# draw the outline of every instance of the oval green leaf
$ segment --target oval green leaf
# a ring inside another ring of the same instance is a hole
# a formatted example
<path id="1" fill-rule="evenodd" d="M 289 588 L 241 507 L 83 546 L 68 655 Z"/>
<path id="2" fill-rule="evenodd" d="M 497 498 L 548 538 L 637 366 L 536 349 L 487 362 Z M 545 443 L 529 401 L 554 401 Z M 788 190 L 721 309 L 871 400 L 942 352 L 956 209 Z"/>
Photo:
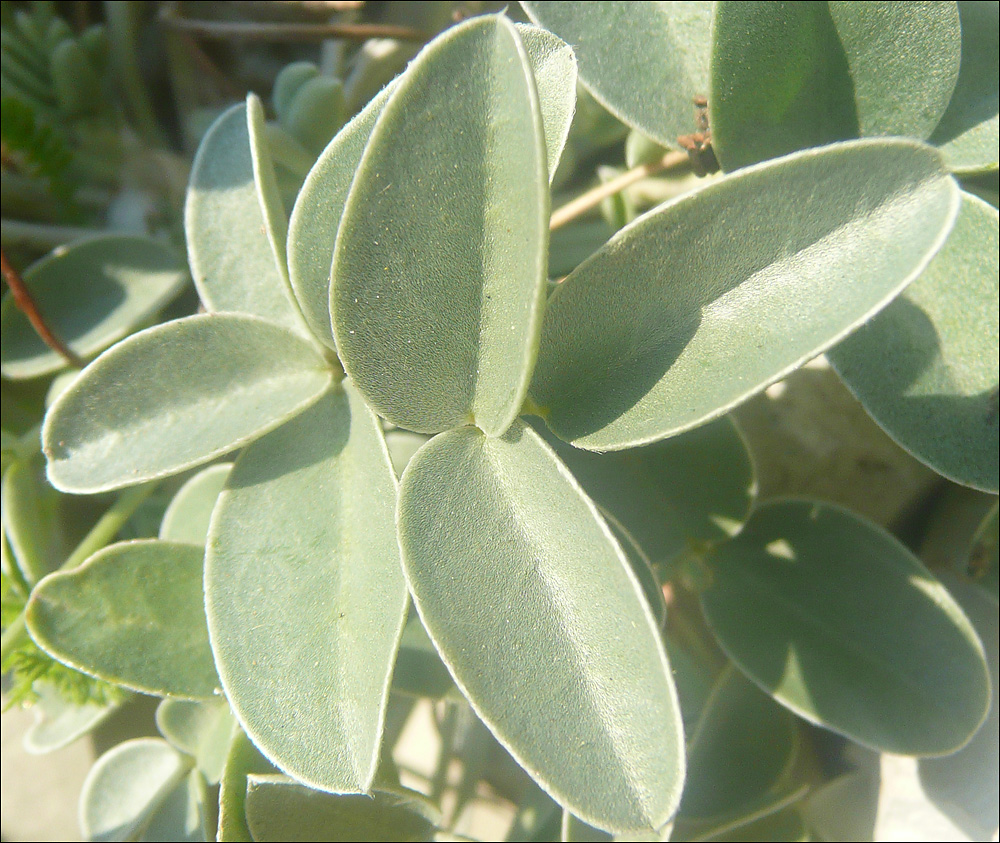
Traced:
<path id="1" fill-rule="evenodd" d="M 894 134 L 923 139 L 929 136 L 943 113 L 955 84 L 960 58 L 960 25 L 954 3 L 778 3 L 741 1 L 717 3 L 713 27 L 710 104 L 713 147 L 724 170 L 729 171 L 797 150 L 863 135 Z"/>
<path id="2" fill-rule="evenodd" d="M 1000 10 L 996 2 L 965 2 L 960 0 L 958 7 L 961 23 L 961 61 L 958 79 L 946 112 L 930 138 L 930 142 L 939 145 L 947 165 L 952 171 L 967 172 L 997 167 L 1000 132 L 996 70 L 1000 56 Z"/>
<path id="3" fill-rule="evenodd" d="M 389 680 L 408 603 L 394 530 L 396 482 L 377 420 L 351 385 L 345 381 L 296 419 L 245 450 L 235 465 L 214 512 L 206 557 L 205 592 L 212 644 L 226 695 L 249 736 L 273 763 L 312 787 L 343 792 L 366 791 L 375 773 Z"/>
<path id="4" fill-rule="evenodd" d="M 298 194 L 289 224 L 287 251 L 290 281 L 303 315 L 314 335 L 331 349 L 335 348 L 330 315 L 330 282 L 334 246 L 345 204 L 359 164 L 375 124 L 396 86 L 394 81 L 385 88 L 338 133 L 322 153 L 310 171 Z"/>
<path id="5" fill-rule="evenodd" d="M 122 841 L 134 839 L 142 833 L 156 811 L 186 776 L 190 768 L 190 762 L 163 740 L 152 738 L 140 738 L 121 743 L 100 757 L 87 775 L 80 798 L 80 826 L 85 839 L 97 841 Z"/>
<path id="6" fill-rule="evenodd" d="M 185 206 L 185 228 L 191 272 L 202 301 L 209 311 L 236 312 L 258 316 L 301 333 L 306 330 L 290 292 L 283 258 L 284 247 L 283 210 L 278 216 L 275 176 L 260 124 L 263 118 L 256 107 L 257 120 L 243 103 L 226 110 L 205 134 L 194 160 Z"/>
<path id="7" fill-rule="evenodd" d="M 429 841 L 434 839 L 435 823 L 429 816 L 429 808 L 419 796 L 381 790 L 365 793 L 331 794 L 310 789 L 284 776 L 249 776 L 246 799 L 247 823 L 254 840 L 262 843 L 312 841 L 319 843 L 389 840 L 396 841 Z"/>
<path id="8" fill-rule="evenodd" d="M 227 701 L 222 697 L 205 700 L 164 699 L 157 708 L 155 717 L 157 728 L 161 735 L 177 749 L 195 758 L 199 769 L 209 784 L 218 784 L 237 726 Z"/>
<path id="9" fill-rule="evenodd" d="M 915 755 L 938 755 L 953 752 L 967 741 L 985 717 L 990 697 L 989 678 L 982 647 L 973 628 L 949 593 L 905 547 L 872 523 L 832 505 L 809 501 L 786 501 L 766 504 L 756 511 L 738 537 L 715 550 L 709 559 L 712 583 L 701 597 L 706 616 L 723 649 L 750 678 L 802 717 L 881 751 Z"/>
<path id="10" fill-rule="evenodd" d="M 192 477 L 178 490 L 164 513 L 158 537 L 162 540 L 205 546 L 212 513 L 219 495 L 232 468 L 233 463 L 220 463 L 205 468 Z"/>
<path id="11" fill-rule="evenodd" d="M 545 139 L 548 174 L 550 183 L 555 173 L 570 130 L 576 102 L 577 72 L 577 62 L 572 47 L 547 30 L 524 24 L 515 24 L 525 50 L 536 85 Z"/>
<path id="12" fill-rule="evenodd" d="M 213 459 L 270 431 L 319 398 L 333 374 L 311 345 L 288 330 L 256 318 L 237 314 L 215 314 L 184 318 L 143 331 L 123 341 L 95 360 L 49 409 L 41 434 L 51 483 L 65 492 L 94 493 L 163 477 Z"/>
<path id="13" fill-rule="evenodd" d="M 348 198 L 335 250 L 331 307 L 334 334 L 343 364 L 374 411 L 402 427 L 426 434 L 473 422 L 493 436 L 502 433 L 516 417 L 525 394 L 536 352 L 545 293 L 548 205 L 545 141 L 539 103 L 529 62 L 515 27 L 502 17 L 486 16 L 455 26 L 430 44 L 408 69 L 377 122 Z"/>
<path id="14" fill-rule="evenodd" d="M 711 2 L 662 3 L 658 2 L 598 2 L 521 2 L 531 19 L 572 45 L 579 62 L 581 79 L 598 100 L 619 119 L 668 146 L 677 147 L 677 136 L 695 131 L 694 96 L 707 94 L 712 10 Z"/>
<path id="15" fill-rule="evenodd" d="M 94 729 L 119 708 L 120 703 L 116 702 L 107 704 L 87 703 L 79 705 L 65 701 L 56 686 L 37 681 L 33 686 L 38 695 L 38 699 L 31 708 L 35 721 L 24 735 L 23 744 L 25 751 L 31 754 L 43 754 L 63 748 Z"/>
<path id="16" fill-rule="evenodd" d="M 996 494 L 1000 480 L 997 455 L 1000 445 L 997 412 L 997 394 L 1000 383 L 997 362 L 1000 351 L 1000 293 L 998 250 L 1000 219 L 996 208 L 964 192 L 959 216 L 945 244 L 915 282 L 883 312 L 829 352 L 828 357 L 843 380 L 876 421 L 903 448 L 942 475 L 954 481 Z"/>
<path id="17" fill-rule="evenodd" d="M 798 153 L 730 175 L 637 219 L 573 272 L 549 298 L 531 393 L 534 408 L 561 439 L 591 450 L 617 450 L 644 444 L 682 432 L 722 414 L 841 339 L 891 301 L 925 266 L 948 234 L 959 205 L 959 191 L 932 149 L 908 140 L 857 141 Z"/>
<path id="18" fill-rule="evenodd" d="M 613 831 L 640 830 L 664 826 L 676 808 L 683 779 L 683 740 L 678 703 L 661 637 L 636 577 L 594 506 L 555 455 L 533 431 L 518 421 L 502 438 L 489 438 L 470 427 L 448 432 L 433 439 L 413 457 L 401 479 L 398 530 L 405 571 L 421 619 L 454 678 L 483 721 L 526 770 L 560 804 L 595 827 Z"/>
<path id="19" fill-rule="evenodd" d="M 755 480 L 749 454 L 741 436 L 733 422 L 726 417 L 665 441 L 626 451 L 600 454 L 571 447 L 546 431 L 539 432 L 561 458 L 590 497 L 624 527 L 654 564 L 667 562 L 694 543 L 725 540 L 735 533 L 747 518 L 753 497 Z"/>
<path id="20" fill-rule="evenodd" d="M 123 338 L 156 313 L 182 290 L 187 281 L 187 273 L 181 258 L 170 246 L 151 238 L 125 235 L 103 235 L 62 247 L 33 265 L 24 273 L 24 280 L 48 326 L 79 357 L 86 359 Z M 66 360 L 43 342 L 7 293 L 0 308 L 3 343 L 0 369 L 4 377 L 15 379 L 38 377 L 65 368 Z"/>
<path id="21" fill-rule="evenodd" d="M 214 840 L 214 830 L 208 827 L 209 814 L 214 814 L 214 806 L 204 776 L 197 770 L 192 770 L 163 800 L 150 817 L 141 835 L 137 838 L 139 842 L 159 843 L 164 840 L 176 843 L 198 843 Z"/>
<path id="22" fill-rule="evenodd" d="M 34 589 L 26 610 L 27 627 L 36 643 L 60 661 L 96 677 L 149 694 L 190 698 L 209 697 L 218 692 L 219 684 L 208 641 L 202 586 L 203 558 L 201 548 L 153 540 L 116 543 L 100 551 L 75 570 L 51 574 Z"/>

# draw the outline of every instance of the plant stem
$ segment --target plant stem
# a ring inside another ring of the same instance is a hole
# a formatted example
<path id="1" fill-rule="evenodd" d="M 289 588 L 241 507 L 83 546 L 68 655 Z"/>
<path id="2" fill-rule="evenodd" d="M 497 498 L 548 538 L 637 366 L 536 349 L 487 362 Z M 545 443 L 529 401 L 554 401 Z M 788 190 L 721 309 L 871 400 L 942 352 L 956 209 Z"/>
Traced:
<path id="1" fill-rule="evenodd" d="M 161 18 L 167 26 L 201 37 L 238 40 L 299 41 L 321 41 L 330 38 L 339 38 L 361 41 L 371 38 L 392 38 L 403 41 L 425 42 L 429 40 L 428 34 L 410 27 L 388 24 L 366 23 L 287 23 L 231 22 L 183 18 L 167 7 L 161 9 Z"/>
<path id="2" fill-rule="evenodd" d="M 689 161 L 689 157 L 686 152 L 670 151 L 657 161 L 647 164 L 640 165 L 611 180 L 589 190 L 554 211 L 550 219 L 550 231 L 561 227 L 599 205 L 601 201 L 650 176 L 662 171 L 675 168 Z"/>
<path id="3" fill-rule="evenodd" d="M 104 547 L 115 537 L 139 506 L 152 494 L 156 487 L 157 483 L 147 483 L 124 492 L 107 510 L 69 556 L 60 568 L 59 572 L 69 571 L 76 568 L 97 551 Z M 0 663 L 5 662 L 10 654 L 23 644 L 28 637 L 25 622 L 25 616 L 23 612 L 3 633 L 0 648 Z"/>
<path id="4" fill-rule="evenodd" d="M 0 248 L 0 263 L 2 263 L 2 273 L 10 289 L 17 307 L 23 312 L 38 335 L 44 343 L 61 356 L 72 366 L 82 369 L 83 361 L 59 339 L 49 327 L 42 316 L 33 297 L 28 290 L 19 274 L 9 262 L 5 252 Z"/>

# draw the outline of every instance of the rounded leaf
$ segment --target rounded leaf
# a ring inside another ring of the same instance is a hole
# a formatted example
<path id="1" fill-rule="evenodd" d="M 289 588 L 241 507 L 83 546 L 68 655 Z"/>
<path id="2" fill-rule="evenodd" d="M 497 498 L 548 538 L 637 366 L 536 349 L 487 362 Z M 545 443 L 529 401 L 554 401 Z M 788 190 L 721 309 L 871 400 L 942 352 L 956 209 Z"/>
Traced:
<path id="1" fill-rule="evenodd" d="M 329 791 L 365 791 L 371 784 L 377 761 L 389 681 L 408 602 L 394 529 L 396 480 L 377 420 L 348 381 L 343 383 L 296 419 L 247 448 L 235 464 L 213 514 L 206 556 L 205 597 L 213 650 L 226 694 L 244 729 L 267 758 L 305 784 Z"/>
<path id="2" fill-rule="evenodd" d="M 920 276 L 884 311 L 827 354 L 842 379 L 882 428 L 901 446 L 937 472 L 957 482 L 997 494 L 999 435 L 997 397 L 1000 381 L 997 362 L 1000 351 L 1000 287 L 998 261 L 1000 222 L 996 208 L 964 192 L 959 216 L 944 245 Z"/>
<path id="3" fill-rule="evenodd" d="M 52 484 L 63 491 L 90 493 L 131 485 L 175 473 L 212 459 L 246 443 L 283 423 L 316 400 L 330 383 L 332 372 L 311 345 L 286 329 L 253 317 L 234 314 L 215 314 L 174 320 L 131 336 L 95 360 L 49 409 L 41 436 Z"/>
<path id="4" fill-rule="evenodd" d="M 162 739 L 142 738 L 123 742 L 101 756 L 90 770 L 84 783 L 80 799 L 80 825 L 85 839 L 97 841 L 121 841 L 134 839 L 140 835 L 156 811 L 188 773 L 191 763 Z"/>
<path id="5" fill-rule="evenodd" d="M 545 290 L 548 208 L 545 138 L 532 70 L 515 27 L 503 17 L 485 16 L 455 26 L 426 47 L 404 75 L 374 129 L 349 195 L 335 249 L 331 306 L 334 333 L 341 361 L 371 407 L 387 419 L 411 431 L 430 433 L 473 422 L 494 436 L 503 432 L 517 415 L 524 397 L 535 356 Z"/>
<path id="6" fill-rule="evenodd" d="M 160 540 L 187 543 L 202 546 L 206 543 L 211 516 L 218 497 L 232 468 L 233 463 L 219 463 L 203 469 L 184 483 L 171 500 L 164 513 L 159 532 Z"/>
<path id="7" fill-rule="evenodd" d="M 187 282 L 187 273 L 181 258 L 172 248 L 152 238 L 126 235 L 103 235 L 62 247 L 31 266 L 24 274 L 24 281 L 49 327 L 79 357 L 86 359 L 126 336 L 158 311 L 181 291 Z M 4 377 L 14 379 L 38 377 L 66 367 L 66 360 L 42 341 L 8 293 L 4 298 L 0 313 L 3 338 L 1 371 Z"/>
<path id="8" fill-rule="evenodd" d="M 761 505 L 736 539 L 717 548 L 710 557 L 711 585 L 701 596 L 707 619 L 724 650 L 749 677 L 800 716 L 880 751 L 917 755 L 940 755 L 955 751 L 969 739 L 984 718 L 990 702 L 989 677 L 981 645 L 971 624 L 948 592 L 907 549 L 875 525 L 833 505 L 809 501 L 782 501 Z"/>
<path id="9" fill-rule="evenodd" d="M 535 409 L 559 438 L 591 450 L 618 450 L 652 442 L 694 427 L 720 415 L 837 342 L 891 301 L 924 267 L 945 238 L 957 212 L 959 191 L 932 149 L 911 141 L 878 139 L 852 142 L 798 153 L 730 175 L 640 217 L 572 273 L 549 298 L 531 394 Z"/>
<path id="10" fill-rule="evenodd" d="M 573 46 L 579 62 L 581 79 L 598 100 L 620 120 L 669 146 L 677 147 L 677 136 L 695 131 L 694 96 L 707 94 L 712 11 L 711 2 L 670 3 L 637 1 L 626 3 L 589 0 L 585 2 L 521 2 L 531 19 Z"/>
<path id="11" fill-rule="evenodd" d="M 593 505 L 554 454 L 532 430 L 518 421 L 502 438 L 490 438 L 468 427 L 438 435 L 415 455 L 402 476 L 397 528 L 406 576 L 421 620 L 458 685 L 495 736 L 556 801 L 592 825 L 612 831 L 655 829 L 667 823 L 678 803 L 684 767 L 680 712 L 664 648 L 653 617 L 630 566 Z"/>
<path id="12" fill-rule="evenodd" d="M 57 659 L 93 676 L 145 693 L 190 698 L 209 697 L 218 692 L 219 683 L 208 642 L 202 586 L 203 556 L 200 548 L 150 539 L 114 544 L 96 553 L 77 569 L 48 575 L 33 591 L 26 610 L 27 625 L 34 641 Z"/>

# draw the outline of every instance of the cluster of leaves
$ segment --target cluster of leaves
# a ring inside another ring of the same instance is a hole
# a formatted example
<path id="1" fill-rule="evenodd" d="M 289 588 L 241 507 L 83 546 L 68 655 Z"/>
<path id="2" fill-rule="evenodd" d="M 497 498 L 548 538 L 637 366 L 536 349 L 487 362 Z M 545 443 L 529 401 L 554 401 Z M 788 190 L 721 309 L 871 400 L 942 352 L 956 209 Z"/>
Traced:
<path id="1" fill-rule="evenodd" d="M 523 3 L 535 26 L 486 15 L 449 28 L 351 119 L 343 85 L 305 64 L 290 65 L 274 85 L 275 125 L 256 96 L 222 114 L 205 135 L 193 166 L 185 211 L 188 263 L 206 313 L 133 332 L 180 290 L 185 270 L 170 248 L 147 238 L 99 237 L 37 264 L 25 277 L 76 354 L 94 361 L 53 400 L 41 432 L 50 483 L 62 492 L 97 495 L 136 485 L 113 505 L 117 527 L 161 479 L 200 467 L 174 494 L 155 538 L 111 544 L 53 571 L 20 542 L 15 563 L 33 589 L 22 618 L 33 641 L 61 662 L 130 690 L 161 696 L 157 738 L 124 743 L 98 760 L 82 796 L 84 829 L 94 838 L 325 839 L 334 825 L 348 837 L 426 839 L 442 822 L 437 806 L 402 785 L 387 754 L 390 693 L 466 700 L 489 732 L 560 809 L 563 840 L 605 834 L 725 839 L 727 834 L 801 839 L 806 822 L 820 835 L 855 780 L 824 781 L 808 723 L 880 752 L 955 757 L 995 740 L 996 632 L 996 507 L 982 519 L 954 571 L 937 577 L 889 533 L 851 511 L 817 500 L 756 501 L 753 464 L 728 411 L 823 351 L 874 418 L 909 452 L 952 481 L 997 494 L 997 209 L 961 189 L 955 175 L 996 170 L 996 84 L 981 69 L 996 59 L 995 5 L 742 3 Z M 650 146 L 671 147 L 691 128 L 692 98 L 708 93 L 716 156 L 726 174 L 633 220 L 553 288 L 549 255 L 550 189 L 572 130 L 578 72 L 591 94 Z M 64 365 L 4 302 L 4 377 L 50 376 Z M 22 537 L 7 488 L 16 460 L 5 475 L 4 530 Z M 97 297 L 65 280 L 88 270 L 106 285 Z"/>

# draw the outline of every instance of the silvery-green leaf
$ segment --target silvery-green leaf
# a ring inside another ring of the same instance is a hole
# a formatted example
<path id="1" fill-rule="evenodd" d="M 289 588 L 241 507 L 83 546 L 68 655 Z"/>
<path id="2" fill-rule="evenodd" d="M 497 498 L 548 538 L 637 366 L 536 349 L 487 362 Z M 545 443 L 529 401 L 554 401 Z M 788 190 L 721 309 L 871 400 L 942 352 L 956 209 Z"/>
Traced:
<path id="1" fill-rule="evenodd" d="M 721 541 L 733 534 L 746 519 L 753 498 L 754 476 L 749 454 L 740 434 L 731 420 L 723 418 L 665 441 L 639 448 L 604 455 L 572 447 L 546 431 L 540 431 L 590 497 L 620 522 L 654 564 L 669 561 L 693 542 Z"/>
<path id="2" fill-rule="evenodd" d="M 245 104 L 238 104 L 224 112 L 206 133 L 194 159 L 185 207 L 185 229 L 192 276 L 202 301 L 210 311 L 237 312 L 258 316 L 296 331 L 306 330 L 289 291 L 284 263 L 277 259 L 277 243 L 285 243 L 274 201 L 274 174 L 262 133 L 250 130 L 252 116 Z M 257 178 L 269 169 L 269 173 L 261 183 Z"/>
<path id="3" fill-rule="evenodd" d="M 133 839 L 141 834 L 155 812 L 186 776 L 192 763 L 164 741 L 156 738 L 140 738 L 122 743 L 101 756 L 91 769 L 84 783 L 80 799 L 80 826 L 86 839 L 98 841 L 121 841 Z"/>
<path id="4" fill-rule="evenodd" d="M 332 372 L 311 345 L 288 330 L 256 318 L 238 314 L 215 314 L 185 318 L 150 328 L 124 340 L 95 360 L 49 410 L 42 432 L 50 482 L 59 489 L 83 494 L 103 491 L 166 476 L 210 460 L 255 439 L 300 412 L 320 396 L 331 380 Z"/>
<path id="5" fill-rule="evenodd" d="M 395 536 L 396 481 L 377 420 L 347 380 L 327 393 L 314 407 L 245 450 L 233 468 L 213 515 L 206 556 L 205 596 L 213 649 L 226 695 L 249 736 L 271 761 L 306 784 L 326 790 L 365 791 L 375 772 L 389 679 L 406 610 L 406 595 Z"/>
<path id="6" fill-rule="evenodd" d="M 16 459 L 3 475 L 2 488 L 2 524 L 16 564 L 25 581 L 30 585 L 37 583 L 44 576 L 60 567 L 69 551 L 66 539 L 64 517 L 59 494 L 46 482 L 44 465 L 38 455 Z"/>
<path id="7" fill-rule="evenodd" d="M 29 754 L 44 754 L 64 747 L 92 730 L 118 709 L 119 703 L 103 705 L 92 703 L 77 705 L 64 700 L 55 686 L 42 682 L 36 682 L 33 687 L 40 697 L 31 709 L 36 721 L 24 735 L 23 746 Z"/>
<path id="8" fill-rule="evenodd" d="M 426 434 L 473 422 L 493 436 L 502 433 L 518 414 L 534 362 L 545 289 L 548 206 L 545 141 L 537 93 L 526 53 L 514 26 L 502 17 L 484 16 L 457 25 L 429 44 L 404 74 L 377 123 L 350 192 L 335 250 L 331 307 L 334 334 L 342 363 L 373 410 L 399 426 Z"/>
<path id="9" fill-rule="evenodd" d="M 252 843 L 253 839 L 247 826 L 245 804 L 248 785 L 248 777 L 252 774 L 274 774 L 275 768 L 261 754 L 241 730 L 237 730 L 226 758 L 220 782 L 219 805 L 219 818 L 217 838 L 222 843 Z"/>
<path id="10" fill-rule="evenodd" d="M 410 696 L 437 699 L 447 698 L 460 703 L 463 699 L 456 688 L 447 669 L 440 658 L 415 611 L 410 611 L 402 632 L 397 658 L 392 677 L 392 692 Z"/>
<path id="11" fill-rule="evenodd" d="M 522 41 L 536 84 L 542 121 L 544 130 L 549 179 L 550 183 L 558 166 L 561 154 L 570 130 L 576 102 L 577 64 L 574 52 L 570 46 L 547 30 L 524 24 L 517 24 L 516 29 Z"/>
<path id="12" fill-rule="evenodd" d="M 77 569 L 48 575 L 33 591 L 26 610 L 27 628 L 38 645 L 63 662 L 97 677 L 144 693 L 192 698 L 208 697 L 218 692 L 219 683 L 209 646 L 202 592 L 203 553 L 199 547 L 151 540 L 142 540 L 108 545 Z"/>
<path id="13" fill-rule="evenodd" d="M 924 268 L 946 236 L 958 211 L 959 191 L 932 149 L 912 141 L 872 139 L 801 152 L 733 174 L 639 217 L 564 280 L 548 300 L 538 360 L 530 392 L 532 407 L 561 439 L 591 450 L 616 450 L 645 444 L 685 431 L 722 414 L 841 339 L 885 306 Z"/>
<path id="14" fill-rule="evenodd" d="M 165 511 L 159 531 L 159 538 L 165 541 L 182 542 L 201 546 L 205 545 L 212 513 L 217 499 L 232 468 L 232 463 L 219 463 L 205 468 L 192 477 L 178 490 Z"/>
<path id="15" fill-rule="evenodd" d="M 896 134 L 925 140 L 938 123 L 955 85 L 960 59 L 960 26 L 955 3 L 776 3 L 742 1 L 717 3 L 713 24 L 710 106 L 712 144 L 723 169 L 729 171 L 801 149 L 864 135 Z"/>
<path id="16" fill-rule="evenodd" d="M 594 506 L 555 455 L 534 431 L 518 421 L 502 438 L 491 438 L 470 427 L 439 434 L 413 457 L 401 480 L 398 525 L 404 568 L 420 618 L 454 678 L 483 721 L 526 770 L 559 803 L 592 825 L 614 831 L 660 828 L 676 808 L 683 777 L 683 741 L 677 700 L 661 638 L 635 576 Z"/>
<path id="17" fill-rule="evenodd" d="M 581 79 L 599 101 L 622 121 L 667 145 L 677 147 L 677 136 L 695 131 L 693 97 L 707 94 L 712 12 L 712 2 L 665 3 L 655 2 L 598 2 L 522 2 L 523 7 L 537 24 L 553 32 L 573 47 L 579 62 Z"/>
<path id="18" fill-rule="evenodd" d="M 836 506 L 810 501 L 778 501 L 760 506 L 736 538 L 716 548 L 708 558 L 712 584 L 701 596 L 706 616 L 723 649 L 750 678 L 802 717 L 881 751 L 920 755 L 943 755 L 954 751 L 966 743 L 986 716 L 990 697 L 989 676 L 982 647 L 971 624 L 948 592 L 904 546 L 872 523 Z"/>
<path id="19" fill-rule="evenodd" d="M 208 828 L 208 818 L 211 811 L 209 790 L 201 771 L 196 769 L 191 771 L 163 800 L 150 817 L 138 840 L 153 843 L 161 841 L 172 841 L 176 843 L 200 843 L 204 841 L 214 840 L 214 829 Z"/>
<path id="20" fill-rule="evenodd" d="M 959 0 L 958 7 L 961 23 L 961 62 L 958 79 L 946 112 L 930 138 L 930 142 L 940 146 L 947 165 L 954 171 L 973 171 L 998 167 L 998 96 L 995 76 L 1000 50 L 997 3 Z"/>
<path id="21" fill-rule="evenodd" d="M 923 790 L 935 805 L 973 839 L 987 839 L 995 829 L 1000 801 L 1000 763 L 998 747 L 1000 735 L 1000 661 L 997 604 L 995 594 L 991 597 L 960 577 L 942 573 L 942 581 L 960 604 L 974 626 L 985 648 L 991 676 L 992 699 L 987 719 L 969 743 L 957 753 L 942 758 L 922 759 L 919 763 L 919 775 Z"/>
<path id="22" fill-rule="evenodd" d="M 430 807 L 416 794 L 376 790 L 371 793 L 327 793 L 310 789 L 285 776 L 254 775 L 249 777 L 246 799 L 247 823 L 255 841 L 270 843 L 274 841 L 316 841 L 320 843 L 337 841 L 391 840 L 396 841 L 428 841 L 434 839 L 435 825 Z"/>
<path id="23" fill-rule="evenodd" d="M 299 191 L 289 224 L 287 251 L 290 281 L 303 315 L 314 335 L 330 348 L 335 348 L 330 318 L 330 280 L 334 246 L 348 194 L 360 161 L 375 123 L 396 86 L 395 81 L 384 89 L 337 134 L 319 157 Z"/>
<path id="24" fill-rule="evenodd" d="M 227 701 L 223 698 L 213 698 L 205 700 L 164 699 L 156 709 L 156 724 L 160 734 L 179 750 L 195 758 L 199 769 L 209 784 L 218 784 L 237 727 Z"/>
<path id="25" fill-rule="evenodd" d="M 908 452 L 951 480 L 996 494 L 998 489 L 998 437 L 997 394 L 1000 383 L 997 360 L 1000 353 L 1000 283 L 998 279 L 998 244 L 1000 225 L 997 209 L 968 193 L 963 193 L 960 214 L 944 245 L 920 276 L 883 312 L 829 352 L 828 357 L 849 388 L 883 429 Z"/>
<path id="26" fill-rule="evenodd" d="M 169 246 L 151 238 L 126 235 L 103 235 L 62 247 L 25 270 L 24 280 L 48 326 L 79 357 L 86 359 L 124 337 L 152 316 L 179 293 L 187 281 L 187 274 L 181 257 Z M 49 374 L 66 366 L 66 360 L 43 342 L 7 292 L 0 308 L 0 323 L 3 332 L 2 373 L 7 378 L 29 378 Z"/>

